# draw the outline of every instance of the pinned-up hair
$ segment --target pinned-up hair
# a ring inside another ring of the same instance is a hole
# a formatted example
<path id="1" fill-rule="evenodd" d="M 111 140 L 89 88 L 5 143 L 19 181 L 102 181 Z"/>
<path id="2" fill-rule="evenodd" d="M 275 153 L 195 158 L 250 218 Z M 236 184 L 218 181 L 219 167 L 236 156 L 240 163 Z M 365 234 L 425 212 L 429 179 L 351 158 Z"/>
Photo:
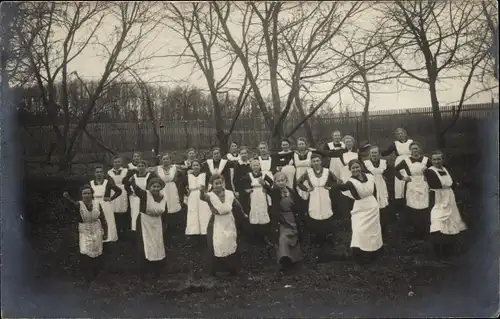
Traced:
<path id="1" fill-rule="evenodd" d="M 445 156 L 444 153 L 440 150 L 434 150 L 431 154 L 431 156 L 438 155 L 440 155 L 442 158 L 443 160 Z"/>
<path id="2" fill-rule="evenodd" d="M 351 169 L 354 164 L 358 164 L 362 169 L 363 167 L 362 162 L 358 159 L 353 159 L 351 160 L 350 160 L 348 164 L 348 168 Z"/>
<path id="3" fill-rule="evenodd" d="M 345 135 L 343 138 L 344 144 L 346 140 L 351 140 L 354 144 L 355 142 L 355 140 L 353 136 L 349 135 Z"/>
<path id="4" fill-rule="evenodd" d="M 224 177 L 220 174 L 216 173 L 217 174 L 213 174 L 210 178 L 209 183 L 210 181 L 210 185 L 211 184 L 215 183 L 213 182 L 217 180 L 222 180 L 223 183 L 225 183 Z"/>
<path id="5" fill-rule="evenodd" d="M 266 146 L 267 148 L 268 146 L 267 142 L 263 141 L 260 141 L 258 145 L 260 147 L 262 145 Z"/>
<path id="6" fill-rule="evenodd" d="M 83 185 L 80 188 L 80 193 L 81 193 L 85 190 L 90 189 L 92 194 L 94 193 L 93 189 L 89 183 L 87 183 Z"/>
<path id="7" fill-rule="evenodd" d="M 288 176 L 284 173 L 280 171 L 278 172 L 274 175 L 274 182 L 276 182 L 279 177 L 284 176 L 286 181 L 288 181 Z"/>
<path id="8" fill-rule="evenodd" d="M 144 164 L 142 165 L 146 166 L 147 169 L 148 165 L 148 164 L 146 160 L 142 159 L 138 161 L 136 166 L 139 166 L 139 164 Z"/>
<path id="9" fill-rule="evenodd" d="M 285 138 L 281 140 L 281 143 L 286 142 L 291 145 L 292 144 L 290 140 L 291 139 Z"/>
<path id="10" fill-rule="evenodd" d="M 247 146 L 240 146 L 239 151 L 241 154 L 241 150 L 242 151 L 244 150 L 248 152 L 249 150 Z"/>
<path id="11" fill-rule="evenodd" d="M 301 141 L 305 143 L 306 145 L 307 143 L 307 139 L 304 137 L 300 137 L 297 139 L 297 143 Z"/>
<path id="12" fill-rule="evenodd" d="M 186 150 L 186 154 L 192 151 L 196 153 L 196 150 L 193 148 L 189 148 Z"/>
<path id="13" fill-rule="evenodd" d="M 149 190 L 152 185 L 157 183 L 160 184 L 161 188 L 163 189 L 165 187 L 165 183 L 162 179 L 157 177 L 152 177 L 154 178 L 151 178 L 147 185 L 147 190 L 148 188 Z"/>
<path id="14" fill-rule="evenodd" d="M 321 158 L 323 157 L 319 154 L 315 152 L 312 152 L 311 156 L 311 160 L 315 158 L 323 159 Z"/>
<path id="15" fill-rule="evenodd" d="M 99 163 L 98 163 L 94 165 L 94 170 L 99 169 L 103 169 L 104 171 L 104 165 Z"/>
<path id="16" fill-rule="evenodd" d="M 410 145 L 409 147 L 411 148 L 413 146 L 417 146 L 421 149 L 419 150 L 422 150 L 422 147 L 420 143 L 415 141 L 413 141 Z"/>
<path id="17" fill-rule="evenodd" d="M 220 147 L 216 146 L 212 148 L 212 153 L 216 151 L 222 152 L 221 151 Z"/>

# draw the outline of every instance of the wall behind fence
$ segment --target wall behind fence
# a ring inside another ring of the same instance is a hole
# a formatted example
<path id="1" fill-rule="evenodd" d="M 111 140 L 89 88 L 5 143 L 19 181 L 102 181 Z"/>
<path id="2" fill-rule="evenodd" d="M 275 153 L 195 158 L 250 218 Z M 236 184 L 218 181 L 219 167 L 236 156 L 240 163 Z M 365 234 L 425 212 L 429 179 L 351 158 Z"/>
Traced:
<path id="1" fill-rule="evenodd" d="M 435 147 L 434 140 L 434 128 L 431 108 L 422 108 L 418 109 L 410 109 L 375 111 L 370 112 L 369 129 L 370 143 L 385 146 L 393 139 L 393 131 L 398 127 L 404 127 L 412 138 L 419 141 L 427 148 Z M 89 123 L 87 127 L 90 133 L 110 148 L 118 152 L 130 152 L 136 150 L 152 150 L 154 143 L 153 130 L 150 121 L 135 123 Z M 180 121 L 169 123 L 163 123 L 159 129 L 161 150 L 182 150 L 191 147 L 205 149 L 217 144 L 214 125 L 213 121 L 200 120 L 196 121 Z M 448 143 L 450 147 L 460 146 L 472 143 L 478 126 L 484 120 L 496 115 L 499 103 L 493 104 L 482 104 L 464 105 L 456 124 L 450 131 L 448 135 Z M 315 117 L 309 120 L 316 142 L 321 143 L 328 139 L 333 129 L 338 129 L 344 134 L 349 134 L 361 139 L 361 131 L 368 129 L 363 126 L 360 112 L 348 114 L 323 117 Z M 54 134 L 49 126 L 19 127 L 25 156 L 43 156 L 49 152 L 51 141 L 54 141 Z M 252 148 L 256 147 L 259 141 L 268 139 L 269 134 L 262 117 L 239 118 L 230 139 L 242 145 L 246 145 Z M 77 148 L 79 153 L 100 153 L 104 150 L 84 134 Z M 444 127 L 448 126 L 452 121 L 455 113 L 455 106 L 441 107 Z M 285 132 L 289 132 L 300 122 L 300 118 L 288 118 L 284 124 Z M 302 126 L 292 137 L 306 136 Z M 225 127 L 229 127 L 231 120 L 227 118 Z"/>

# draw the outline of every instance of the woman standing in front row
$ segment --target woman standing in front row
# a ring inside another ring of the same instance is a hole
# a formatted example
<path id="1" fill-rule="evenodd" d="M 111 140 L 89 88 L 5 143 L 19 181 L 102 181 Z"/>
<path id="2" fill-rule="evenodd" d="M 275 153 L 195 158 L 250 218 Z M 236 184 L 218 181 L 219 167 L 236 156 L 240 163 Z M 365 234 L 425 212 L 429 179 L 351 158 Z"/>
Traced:
<path id="1" fill-rule="evenodd" d="M 436 257 L 442 260 L 445 260 L 454 254 L 456 235 L 468 229 L 462 219 L 456 203 L 455 196 L 453 189 L 455 184 L 447 169 L 443 165 L 443 153 L 439 151 L 432 152 L 432 167 L 424 171 L 427 182 L 431 190 L 431 222 L 430 231 Z"/>
<path id="2" fill-rule="evenodd" d="M 360 264 L 365 264 L 375 261 L 380 255 L 382 251 L 383 243 L 380 220 L 379 207 L 377 200 L 376 187 L 373 175 L 363 173 L 362 162 L 354 158 L 348 164 L 351 174 L 351 176 L 346 183 L 333 185 L 348 194 L 354 201 L 351 211 L 351 225 L 352 229 L 351 248 L 352 255 L 355 261 Z"/>
<path id="3" fill-rule="evenodd" d="M 408 235 L 414 239 L 424 239 L 429 232 L 430 222 L 429 199 L 429 188 L 424 176 L 424 171 L 432 165 L 431 161 L 426 157 L 421 154 L 422 149 L 419 143 L 413 142 L 410 146 L 411 156 L 406 158 L 395 167 L 395 174 L 397 178 L 406 182 L 405 189 L 406 211 L 402 213 L 406 222 L 408 230 Z M 400 172 L 402 170 L 406 171 L 404 175 Z"/>
<path id="4" fill-rule="evenodd" d="M 93 197 L 95 201 L 99 203 L 104 213 L 107 225 L 107 238 L 104 242 L 115 242 L 118 240 L 118 236 L 112 202 L 121 195 L 122 192 L 120 188 L 116 186 L 113 180 L 108 176 L 104 174 L 104 170 L 102 165 L 98 165 L 95 167 L 94 180 L 90 180 L 90 185 L 93 191 Z M 113 195 L 111 197 L 111 191 L 113 191 Z"/>
<path id="5" fill-rule="evenodd" d="M 335 182 L 335 176 L 326 168 L 322 167 L 322 157 L 316 153 L 311 156 L 312 162 L 312 167 L 307 169 L 307 171 L 301 176 L 297 182 L 297 186 L 301 189 L 309 193 L 309 207 L 306 221 L 306 225 L 311 234 L 311 242 L 315 247 L 315 257 L 318 262 L 326 261 L 327 253 L 325 249 L 327 241 L 332 245 L 334 244 L 333 223 L 333 214 L 330 196 L 330 190 Z M 309 187 L 305 186 L 305 182 L 309 183 Z"/>
<path id="6" fill-rule="evenodd" d="M 295 187 L 298 194 L 300 198 L 296 204 L 300 207 L 299 209 L 303 212 L 307 211 L 307 201 L 309 197 L 309 192 L 305 191 L 297 186 L 297 182 L 303 174 L 307 172 L 307 169 L 311 167 L 311 160 L 312 152 L 307 148 L 307 144 L 306 139 L 301 137 L 297 141 L 297 149 L 294 154 L 293 158 L 293 162 L 295 169 Z"/>
<path id="7" fill-rule="evenodd" d="M 241 230 L 247 218 L 242 209 L 241 205 L 235 197 L 233 192 L 224 188 L 224 177 L 218 174 L 213 174 L 209 182 L 212 186 L 212 191 L 206 193 L 203 188 L 200 192 L 200 199 L 208 203 L 212 214 L 208 227 L 207 232 L 209 259 L 209 271 L 210 275 L 215 276 L 217 272 L 227 271 L 232 275 L 236 275 L 240 268 L 240 258 L 238 240 L 239 234 L 238 227 Z"/>
<path id="8" fill-rule="evenodd" d="M 78 210 L 78 219 L 79 245 L 81 257 L 81 265 L 84 276 L 87 281 L 91 281 L 95 279 L 102 268 L 103 240 L 106 236 L 107 228 L 103 210 L 101 206 L 97 201 L 93 200 L 93 191 L 91 185 L 84 185 L 81 189 L 81 194 L 82 200 L 77 202 L 73 200 L 67 192 L 63 192 L 63 197 L 71 204 L 75 210 Z"/>
<path id="9" fill-rule="evenodd" d="M 277 247 L 277 262 L 281 271 L 286 272 L 292 269 L 293 266 L 302 261 L 303 257 L 301 247 L 300 212 L 295 204 L 299 196 L 292 187 L 287 186 L 287 175 L 282 172 L 277 172 L 274 177 L 274 182 L 272 186 L 261 180 L 261 184 L 264 189 L 271 197 L 272 202 L 271 209 L 271 229 L 270 236 L 271 240 Z"/>
<path id="10" fill-rule="evenodd" d="M 164 243 L 165 231 L 161 216 L 166 213 L 167 205 L 167 198 L 163 195 L 162 190 L 166 184 L 161 179 L 156 177 L 149 180 L 146 190 L 144 190 L 136 184 L 136 177 L 132 176 L 130 182 L 131 186 L 140 201 L 140 213 L 137 220 L 137 240 L 139 251 L 142 253 L 140 258 L 143 263 L 141 271 L 141 275 L 152 275 L 157 278 L 162 270 L 163 262 L 166 256 Z"/>

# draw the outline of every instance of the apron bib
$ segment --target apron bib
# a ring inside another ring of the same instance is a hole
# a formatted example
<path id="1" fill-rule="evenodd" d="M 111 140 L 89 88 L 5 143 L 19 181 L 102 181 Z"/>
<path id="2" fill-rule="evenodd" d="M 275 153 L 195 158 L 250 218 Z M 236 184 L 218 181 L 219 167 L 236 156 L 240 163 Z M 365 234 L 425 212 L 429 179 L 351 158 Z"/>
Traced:
<path id="1" fill-rule="evenodd" d="M 352 238 L 350 247 L 356 247 L 364 251 L 376 251 L 382 247 L 383 245 L 380 220 L 379 207 L 377 200 L 373 195 L 375 185 L 373 176 L 367 175 L 368 181 L 363 183 L 353 178 L 350 179 L 357 191 L 360 198 L 359 200 L 355 200 L 351 212 Z"/>
<path id="2" fill-rule="evenodd" d="M 192 174 L 188 174 L 188 185 L 190 192 L 187 201 L 187 214 L 186 235 L 207 235 L 207 227 L 211 216 L 211 212 L 207 202 L 200 200 L 200 187 L 205 185 L 205 173 L 200 173 L 197 177 Z"/>
<path id="3" fill-rule="evenodd" d="M 259 178 L 255 178 L 251 172 L 249 174 L 251 181 L 251 185 L 253 190 L 250 194 L 250 203 L 249 222 L 252 224 L 266 224 L 270 222 L 268 210 L 268 197 L 263 188 L 259 182 Z M 264 173 L 261 177 L 265 177 Z"/>
<path id="4" fill-rule="evenodd" d="M 208 193 L 211 203 L 220 215 L 214 215 L 213 230 L 213 243 L 214 255 L 217 257 L 226 257 L 235 253 L 237 249 L 237 231 L 234 217 L 232 211 L 232 205 L 234 198 L 233 192 L 225 190 L 225 201 L 223 204 L 215 193 Z"/>
<path id="5" fill-rule="evenodd" d="M 333 214 L 329 192 L 328 190 L 324 188 L 328 179 L 329 175 L 329 170 L 324 168 L 322 170 L 322 175 L 318 178 L 312 168 L 308 168 L 308 174 L 309 178 L 314 189 L 310 194 L 309 207 L 309 213 L 310 217 L 316 220 L 324 220 L 330 218 Z"/>
<path id="6" fill-rule="evenodd" d="M 304 174 L 311 165 L 311 158 L 312 154 L 313 153 L 309 152 L 307 154 L 307 158 L 304 160 L 300 160 L 298 155 L 296 152 L 294 155 L 295 175 L 296 179 L 298 179 Z M 296 186 L 296 190 L 299 195 L 303 200 L 307 200 L 309 197 L 309 193 L 304 191 L 297 187 Z"/>
<path id="7" fill-rule="evenodd" d="M 218 174 L 222 175 L 222 173 L 227 163 L 227 160 L 223 159 L 219 162 L 219 165 L 217 169 L 215 169 L 213 159 L 210 159 L 206 161 L 211 175 Z M 213 187 L 212 186 L 210 183 L 208 186 L 208 190 L 209 190 Z M 227 180 L 226 182 L 224 178 L 224 180 L 226 186 L 228 181 Z"/>
<path id="8" fill-rule="evenodd" d="M 340 179 L 340 176 L 343 165 L 341 160 L 339 159 L 341 158 L 334 157 L 330 158 L 329 167 L 330 171 L 338 178 Z M 339 149 L 339 147 L 335 147 L 333 142 L 328 142 L 328 146 L 330 150 L 336 150 L 345 148 L 345 144 L 342 142 L 340 142 L 341 146 Z"/>
<path id="9" fill-rule="evenodd" d="M 291 161 L 281 168 L 281 172 L 285 174 L 287 177 L 287 186 L 292 189 L 293 189 L 293 184 L 295 173 L 295 167 L 292 165 L 293 161 L 294 160 L 289 160 Z"/>

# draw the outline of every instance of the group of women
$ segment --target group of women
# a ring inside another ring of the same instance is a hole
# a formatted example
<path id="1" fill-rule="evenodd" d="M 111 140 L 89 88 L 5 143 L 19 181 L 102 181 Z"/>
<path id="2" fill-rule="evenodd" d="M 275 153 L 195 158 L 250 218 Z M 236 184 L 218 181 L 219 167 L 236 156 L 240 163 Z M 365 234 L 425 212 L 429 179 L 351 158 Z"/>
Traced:
<path id="1" fill-rule="evenodd" d="M 166 257 L 165 245 L 172 245 L 171 234 L 180 230 L 192 238 L 202 238 L 209 256 L 208 269 L 211 276 L 222 271 L 236 274 L 240 268 L 241 235 L 252 240 L 252 245 L 263 245 L 276 248 L 277 262 L 283 272 L 289 270 L 303 259 L 302 233 L 307 230 L 317 261 L 328 260 L 328 256 L 339 258 L 352 258 L 361 265 L 376 260 L 382 252 L 389 212 L 396 212 L 404 218 L 408 235 L 412 238 L 426 239 L 428 234 L 432 235 L 436 255 L 440 260 L 453 256 L 455 236 L 466 228 L 458 210 L 453 189 L 455 184 L 447 169 L 443 165 L 444 155 L 439 151 L 433 152 L 430 158 L 423 155 L 420 144 L 408 138 L 405 129 L 396 129 L 396 140 L 386 151 L 367 144 L 355 150 L 355 139 L 349 135 L 342 137 L 339 131 L 333 132 L 331 141 L 320 150 L 308 147 L 305 138 L 297 139 L 296 150 L 292 150 L 290 141 L 283 139 L 280 152 L 270 153 L 266 142 L 258 143 L 258 156 L 250 157 L 248 148 L 232 143 L 228 154 L 223 157 L 219 148 L 213 148 L 211 159 L 199 160 L 194 149 L 188 150 L 184 162 L 174 164 L 169 154 L 162 154 L 159 165 L 150 167 L 136 152 L 128 165 L 124 166 L 121 156 L 114 157 L 113 167 L 105 174 L 102 166 L 95 168 L 95 179 L 81 189 L 81 201 L 75 202 L 66 191 L 63 196 L 79 211 L 79 236 L 80 252 L 86 263 L 89 278 L 94 278 L 100 269 L 103 243 L 117 241 L 131 232 L 135 233 L 141 258 L 147 268 L 144 272 L 159 275 Z M 352 235 L 349 254 L 331 254 L 326 244 L 334 242 L 335 220 L 350 213 Z M 394 195 L 389 197 L 386 181 L 394 176 Z M 383 158 L 394 153 L 397 157 L 393 165 Z"/>

